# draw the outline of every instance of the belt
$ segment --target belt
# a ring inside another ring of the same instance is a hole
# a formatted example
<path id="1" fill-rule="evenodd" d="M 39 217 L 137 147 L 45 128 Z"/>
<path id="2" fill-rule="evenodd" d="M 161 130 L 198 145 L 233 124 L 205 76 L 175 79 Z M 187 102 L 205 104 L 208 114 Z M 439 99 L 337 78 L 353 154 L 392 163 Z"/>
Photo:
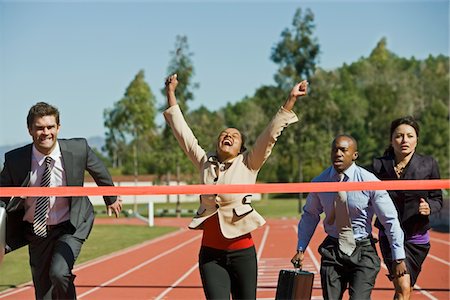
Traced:
<path id="1" fill-rule="evenodd" d="M 47 225 L 47 231 L 50 231 L 58 228 L 63 227 L 70 223 L 70 222 L 71 221 L 68 220 L 64 221 L 60 223 L 52 225 Z"/>
<path id="2" fill-rule="evenodd" d="M 356 246 L 362 246 L 362 247 L 371 245 L 376 243 L 377 241 L 378 240 L 372 237 L 374 236 L 370 235 L 366 238 L 360 239 L 361 240 L 356 240 Z M 332 241 L 337 244 L 338 244 L 338 238 L 333 237 L 331 236 L 327 236 L 327 240 L 328 239 Z"/>
<path id="3" fill-rule="evenodd" d="M 65 226 L 70 223 L 70 220 L 67 220 L 60 223 L 52 225 L 46 225 L 47 232 L 51 231 L 58 228 Z M 27 222 L 26 221 L 27 227 L 28 225 L 33 232 L 33 223 Z"/>

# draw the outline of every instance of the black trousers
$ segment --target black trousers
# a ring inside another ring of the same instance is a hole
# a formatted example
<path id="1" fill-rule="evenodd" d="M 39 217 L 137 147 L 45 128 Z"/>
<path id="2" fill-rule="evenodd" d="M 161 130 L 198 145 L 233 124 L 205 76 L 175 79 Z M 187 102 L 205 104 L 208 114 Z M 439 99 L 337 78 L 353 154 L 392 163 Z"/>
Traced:
<path id="1" fill-rule="evenodd" d="M 361 241 L 357 241 L 357 246 L 355 251 L 350 257 L 341 252 L 338 247 L 337 239 L 329 237 L 327 237 L 319 247 L 319 252 L 321 255 L 321 269 L 320 271 L 323 294 L 324 299 L 342 299 L 344 291 L 348 288 L 350 299 L 370 299 L 372 290 L 374 286 L 376 277 L 380 269 L 380 260 L 375 247 L 375 242 L 371 239 L 366 239 Z"/>
<path id="2" fill-rule="evenodd" d="M 35 291 L 35 295 L 36 299 L 76 299 L 76 294 L 74 282 L 75 277 L 72 273 L 73 266 L 81 250 L 82 245 L 84 241 L 74 237 L 71 233 L 73 228 L 69 221 L 48 229 L 48 234 L 46 238 L 42 238 L 38 237 L 33 233 L 31 223 L 27 230 L 27 238 L 30 242 L 29 247 L 30 264 Z"/>
<path id="3" fill-rule="evenodd" d="M 257 277 L 257 260 L 255 248 L 253 245 L 252 247 L 244 249 L 230 251 L 215 249 L 207 247 L 201 247 L 199 255 L 199 266 L 204 292 L 207 299 L 230 299 L 230 292 L 233 299 L 256 299 Z"/>

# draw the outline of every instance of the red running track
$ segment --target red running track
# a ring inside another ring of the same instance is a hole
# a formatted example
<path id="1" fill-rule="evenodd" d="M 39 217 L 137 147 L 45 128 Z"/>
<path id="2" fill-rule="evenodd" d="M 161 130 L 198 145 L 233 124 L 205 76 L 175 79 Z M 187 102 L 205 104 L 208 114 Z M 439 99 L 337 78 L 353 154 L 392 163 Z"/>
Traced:
<path id="1" fill-rule="evenodd" d="M 198 254 L 201 238 L 201 231 L 186 230 L 188 219 L 158 218 L 155 221 L 156 225 L 180 226 L 180 230 L 170 234 L 77 266 L 73 272 L 77 275 L 76 282 L 78 299 L 94 300 L 99 299 L 204 299 L 197 263 Z M 258 299 L 274 299 L 279 269 L 291 269 L 290 260 L 296 246 L 297 219 L 287 219 L 285 220 L 268 220 L 267 224 L 253 233 L 259 260 Z M 431 231 L 432 247 L 424 266 L 413 295 L 413 299 L 450 299 L 450 256 L 450 234 Z M 320 257 L 317 252 L 317 248 L 325 235 L 320 224 L 307 251 L 304 268 L 315 273 L 313 299 L 322 299 L 319 272 Z M 378 276 L 375 289 L 372 294 L 372 299 L 392 299 L 394 289 L 386 277 L 386 269 L 382 268 Z M 0 293 L 0 299 L 34 299 L 33 284 L 29 283 Z M 96 222 L 131 223 L 130 219 L 100 220 Z M 343 299 L 349 299 L 347 295 Z"/>

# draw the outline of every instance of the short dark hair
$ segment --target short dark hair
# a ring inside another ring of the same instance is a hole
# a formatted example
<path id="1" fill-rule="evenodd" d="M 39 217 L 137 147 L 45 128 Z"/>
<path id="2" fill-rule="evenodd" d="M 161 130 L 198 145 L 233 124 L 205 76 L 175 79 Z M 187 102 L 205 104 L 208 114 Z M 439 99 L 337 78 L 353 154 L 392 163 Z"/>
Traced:
<path id="1" fill-rule="evenodd" d="M 358 147 L 358 144 L 355 138 L 352 136 L 348 134 L 340 134 L 336 136 L 333 140 L 331 145 L 333 148 L 333 146 L 338 138 L 343 137 L 345 137 L 351 140 L 353 143 L 355 147 L 355 151 L 357 151 Z"/>
<path id="2" fill-rule="evenodd" d="M 246 136 L 241 132 L 241 142 L 242 142 L 241 144 L 240 153 L 242 153 L 246 151 L 247 149 L 245 145 L 246 140 Z"/>
<path id="3" fill-rule="evenodd" d="M 59 112 L 57 108 L 47 103 L 43 102 L 38 102 L 30 108 L 27 118 L 27 128 L 31 128 L 33 123 L 36 117 L 37 118 L 47 116 L 55 116 L 56 122 L 59 127 L 60 123 L 60 117 Z"/>

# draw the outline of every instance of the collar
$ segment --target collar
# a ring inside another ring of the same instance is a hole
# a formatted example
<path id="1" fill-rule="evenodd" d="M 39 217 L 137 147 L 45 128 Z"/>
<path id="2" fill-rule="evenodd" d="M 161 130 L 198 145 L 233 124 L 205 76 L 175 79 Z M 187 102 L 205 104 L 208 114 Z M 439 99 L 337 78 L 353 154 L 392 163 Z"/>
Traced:
<path id="1" fill-rule="evenodd" d="M 354 178 L 354 176 L 356 169 L 356 165 L 354 161 L 343 173 L 345 175 L 344 180 L 344 181 L 348 181 L 349 179 Z M 334 179 L 336 179 L 336 181 L 338 181 L 340 180 L 339 175 L 334 168 L 335 167 L 331 167 L 331 172 L 330 177 Z"/>
<path id="2" fill-rule="evenodd" d="M 33 156 L 36 160 L 39 166 L 41 167 L 45 160 L 45 157 L 49 156 L 50 157 L 55 161 L 61 157 L 61 152 L 59 144 L 59 140 L 58 142 L 57 140 L 55 148 L 53 150 L 49 155 L 45 155 L 40 152 L 36 149 L 35 145 L 33 144 L 32 148 L 32 152 Z"/>

